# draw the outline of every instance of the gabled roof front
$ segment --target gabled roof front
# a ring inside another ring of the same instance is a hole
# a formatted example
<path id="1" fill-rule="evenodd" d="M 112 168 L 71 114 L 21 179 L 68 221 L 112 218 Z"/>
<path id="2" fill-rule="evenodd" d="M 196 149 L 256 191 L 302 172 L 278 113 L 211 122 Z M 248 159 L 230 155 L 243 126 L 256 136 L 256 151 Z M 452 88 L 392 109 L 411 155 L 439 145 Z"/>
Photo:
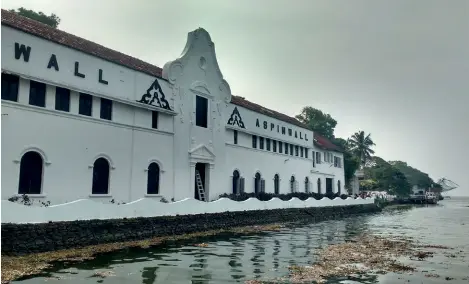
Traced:
<path id="1" fill-rule="evenodd" d="M 1 12 L 1 18 L 2 24 L 21 31 L 76 50 L 131 69 L 157 77 L 162 78 L 162 70 L 161 68 L 136 58 L 108 48 L 93 42 L 49 26 L 40 22 L 18 15 L 15 13 L 2 9 Z M 231 103 L 250 110 L 308 130 L 309 128 L 295 118 L 267 108 L 247 100 L 241 97 L 232 95 L 231 99 Z M 319 137 L 318 141 L 319 146 L 331 150 L 340 151 L 340 148 L 320 135 L 314 134 L 315 138 Z"/>

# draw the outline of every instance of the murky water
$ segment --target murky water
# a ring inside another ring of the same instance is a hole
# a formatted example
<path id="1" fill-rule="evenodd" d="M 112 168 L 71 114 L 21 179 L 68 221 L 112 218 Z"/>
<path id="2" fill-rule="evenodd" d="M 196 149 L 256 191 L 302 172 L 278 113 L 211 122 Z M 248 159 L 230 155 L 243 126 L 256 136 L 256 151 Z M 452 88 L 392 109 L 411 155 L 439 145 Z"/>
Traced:
<path id="1" fill-rule="evenodd" d="M 332 279 L 331 283 L 469 283 L 469 199 L 453 198 L 441 202 L 437 206 L 403 207 L 396 209 L 387 209 L 381 213 L 377 214 L 291 227 L 281 231 L 261 235 L 231 238 L 214 238 L 206 242 L 208 247 L 195 247 L 193 243 L 179 244 L 163 248 L 127 251 L 101 256 L 94 260 L 70 266 L 56 267 L 46 275 L 16 282 L 29 283 L 141 283 L 145 284 L 168 283 L 242 283 L 246 280 L 267 280 L 288 275 L 288 265 L 307 265 L 314 262 L 318 249 L 327 245 L 342 242 L 360 233 L 367 232 L 389 235 L 405 235 L 429 244 L 451 246 L 452 250 L 425 260 L 412 262 L 420 270 L 411 274 L 389 274 L 382 276 L 364 276 L 359 279 Z M 91 277 L 97 271 L 111 271 L 112 276 L 101 278 Z M 431 273 L 440 275 L 439 279 L 424 276 Z"/>

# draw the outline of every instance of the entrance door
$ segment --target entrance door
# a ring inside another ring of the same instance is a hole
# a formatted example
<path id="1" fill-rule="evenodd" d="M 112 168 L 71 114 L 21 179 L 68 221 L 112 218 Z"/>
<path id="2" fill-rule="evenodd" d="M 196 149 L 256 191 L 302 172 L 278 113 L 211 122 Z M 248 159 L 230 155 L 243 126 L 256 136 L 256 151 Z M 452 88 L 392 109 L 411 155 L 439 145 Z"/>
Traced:
<path id="1" fill-rule="evenodd" d="M 333 179 L 331 178 L 326 178 L 326 194 L 331 194 L 332 196 L 333 192 Z"/>
<path id="2" fill-rule="evenodd" d="M 207 164 L 203 163 L 197 163 L 195 169 L 196 173 L 198 171 L 200 175 L 203 187 L 205 192 L 205 197 L 207 201 L 208 197 L 206 187 L 206 170 Z M 199 194 L 197 186 L 197 181 L 195 178 L 194 183 L 194 198 L 198 200 L 200 200 Z"/>

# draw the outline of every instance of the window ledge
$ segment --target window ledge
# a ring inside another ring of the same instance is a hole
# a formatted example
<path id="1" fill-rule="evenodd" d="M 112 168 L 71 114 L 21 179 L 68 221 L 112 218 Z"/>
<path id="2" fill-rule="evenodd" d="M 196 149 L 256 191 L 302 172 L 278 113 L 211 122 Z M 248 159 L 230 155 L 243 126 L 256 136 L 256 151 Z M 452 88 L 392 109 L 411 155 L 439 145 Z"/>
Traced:
<path id="1" fill-rule="evenodd" d="M 143 196 L 148 197 L 162 197 L 162 195 L 160 194 L 146 194 Z"/>
<path id="2" fill-rule="evenodd" d="M 13 196 L 18 197 L 23 197 L 21 196 L 25 195 L 31 198 L 44 198 L 48 196 L 45 194 L 16 194 Z"/>
<path id="3" fill-rule="evenodd" d="M 94 197 L 98 198 L 103 197 L 112 197 L 112 195 L 110 194 L 91 194 L 88 196 L 92 198 Z"/>

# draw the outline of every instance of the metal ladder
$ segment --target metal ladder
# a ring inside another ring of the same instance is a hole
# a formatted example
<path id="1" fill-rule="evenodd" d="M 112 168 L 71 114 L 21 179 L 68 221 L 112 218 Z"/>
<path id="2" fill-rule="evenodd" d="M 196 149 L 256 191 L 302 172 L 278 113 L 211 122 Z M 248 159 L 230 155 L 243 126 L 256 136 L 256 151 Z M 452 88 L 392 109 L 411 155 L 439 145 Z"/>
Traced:
<path id="1" fill-rule="evenodd" d="M 203 185 L 200 174 L 198 170 L 196 170 L 195 173 L 196 179 L 196 183 L 198 192 L 199 200 L 205 202 L 205 191 L 203 187 Z"/>

